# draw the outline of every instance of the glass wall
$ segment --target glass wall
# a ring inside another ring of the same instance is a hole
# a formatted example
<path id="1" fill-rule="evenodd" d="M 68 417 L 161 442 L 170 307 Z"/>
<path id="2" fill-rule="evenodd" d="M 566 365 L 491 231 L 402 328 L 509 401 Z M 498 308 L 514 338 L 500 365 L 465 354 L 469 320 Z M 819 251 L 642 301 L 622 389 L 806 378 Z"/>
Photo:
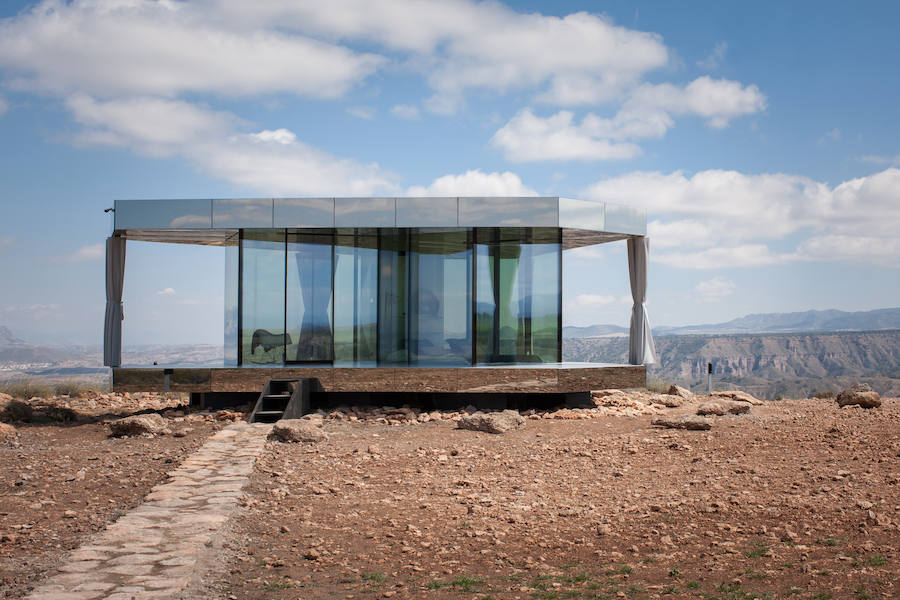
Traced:
<path id="1" fill-rule="evenodd" d="M 243 230 L 240 248 L 240 353 L 240 364 L 330 363 L 359 366 L 392 365 L 463 365 L 475 363 L 511 363 L 556 362 L 560 361 L 560 297 L 561 231 L 556 228 L 342 228 L 315 230 Z"/>
<path id="2" fill-rule="evenodd" d="M 410 229 L 379 229 L 378 274 L 378 363 L 386 365 L 408 365 L 408 311 L 409 307 L 408 270 L 408 254 Z"/>
<path id="3" fill-rule="evenodd" d="M 332 272 L 334 235 L 329 231 L 304 230 L 287 232 L 287 243 L 285 315 L 286 319 L 286 362 L 331 362 L 333 357 L 332 338 Z"/>
<path id="4" fill-rule="evenodd" d="M 224 301 L 224 366 L 234 366 L 238 364 L 238 310 L 239 302 L 238 297 L 239 253 L 237 234 L 234 235 L 235 239 L 228 241 L 232 244 L 225 247 Z"/>
<path id="5" fill-rule="evenodd" d="M 377 274 L 378 264 L 377 233 L 375 229 L 357 229 L 336 229 L 334 253 L 334 360 L 335 364 L 373 366 L 377 363 L 377 349 L 378 287 Z"/>
<path id="6" fill-rule="evenodd" d="M 471 325 L 472 251 L 472 231 L 465 229 L 413 229 L 410 234 L 409 251 L 409 362 L 421 364 L 470 364 L 472 353 Z"/>
<path id="7" fill-rule="evenodd" d="M 557 362 L 561 360 L 560 329 L 560 269 L 561 247 L 560 231 L 555 228 L 477 228 L 475 232 L 476 277 L 475 318 L 475 363 L 502 363 Z"/>
<path id="8" fill-rule="evenodd" d="M 280 364 L 285 362 L 285 230 L 244 230 L 241 242 L 241 300 L 240 315 L 241 321 L 240 360 L 242 364 Z"/>

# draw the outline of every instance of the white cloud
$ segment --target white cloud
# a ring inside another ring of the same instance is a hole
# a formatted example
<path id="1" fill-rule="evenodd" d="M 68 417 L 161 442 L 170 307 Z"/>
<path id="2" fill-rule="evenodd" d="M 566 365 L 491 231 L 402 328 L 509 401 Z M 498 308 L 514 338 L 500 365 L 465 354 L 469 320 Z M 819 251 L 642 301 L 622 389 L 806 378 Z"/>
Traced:
<path id="1" fill-rule="evenodd" d="M 156 295 L 161 296 L 172 296 L 176 295 L 176 293 L 175 289 L 171 287 L 167 287 L 156 292 Z"/>
<path id="2" fill-rule="evenodd" d="M 81 247 L 69 254 L 58 256 L 53 259 L 54 262 L 80 262 L 98 260 L 105 258 L 105 247 L 102 242 L 97 244 L 86 245 Z"/>
<path id="3" fill-rule="evenodd" d="M 494 134 L 491 144 L 504 150 L 507 160 L 518 162 L 549 160 L 607 160 L 632 158 L 640 153 L 640 149 L 633 143 L 618 143 L 594 136 L 590 125 L 584 121 L 580 124 L 573 123 L 573 113 L 569 111 L 561 111 L 555 115 L 545 118 L 538 117 L 528 109 L 523 109 L 513 117 L 510 121 Z"/>
<path id="4" fill-rule="evenodd" d="M 446 197 L 461 196 L 536 196 L 537 192 L 524 184 L 518 175 L 508 171 L 501 173 L 496 172 L 488 173 L 476 169 L 457 175 L 449 174 L 436 179 L 428 186 L 411 186 L 407 191 L 407 196 L 442 196 Z"/>
<path id="5" fill-rule="evenodd" d="M 247 133 L 237 130 L 242 122 L 230 113 L 209 110 L 178 100 L 146 99 L 99 101 L 83 96 L 75 96 L 67 104 L 75 118 L 88 128 L 77 137 L 83 143 L 124 146 L 134 151 L 166 156 L 172 155 L 181 156 L 212 175 L 258 192 L 285 195 L 345 194 L 350 195 L 389 194 L 397 192 L 395 177 L 375 164 L 364 164 L 332 155 L 312 147 L 297 139 L 296 134 L 284 128 Z"/>
<path id="6" fill-rule="evenodd" d="M 396 117 L 407 120 L 418 120 L 420 117 L 420 113 L 419 108 L 413 105 L 403 104 L 399 104 L 392 107 L 390 113 Z"/>
<path id="7" fill-rule="evenodd" d="M 827 132 L 821 137 L 819 138 L 818 142 L 821 146 L 829 141 L 839 141 L 841 138 L 841 132 L 839 128 L 834 128 Z"/>
<path id="8" fill-rule="evenodd" d="M 572 112 L 564 110 L 545 118 L 537 116 L 529 109 L 522 109 L 492 137 L 493 145 L 504 150 L 506 158 L 513 161 L 573 160 L 607 160 L 633 158 L 642 152 L 633 140 L 662 137 L 674 124 L 674 116 L 695 115 L 706 119 L 712 128 L 724 128 L 733 118 L 763 110 L 767 102 L 756 86 L 743 86 L 738 82 L 700 77 L 682 88 L 667 84 L 645 84 L 638 87 L 613 118 L 603 118 L 589 112 L 580 123 L 576 123 Z"/>
<path id="9" fill-rule="evenodd" d="M 1 116 L 7 112 L 9 108 L 9 104 L 8 103 L 3 96 L 0 96 L 0 116 Z"/>
<path id="10" fill-rule="evenodd" d="M 183 101 L 148 98 L 138 98 L 99 102 L 81 93 L 67 99 L 66 104 L 75 119 L 87 128 L 76 138 L 80 143 L 129 147 L 137 152 L 165 156 L 178 153 L 180 149 L 199 140 L 224 137 L 238 119 L 228 113 L 211 111 Z"/>
<path id="11" fill-rule="evenodd" d="M 663 248 L 693 246 L 701 246 L 707 244 L 714 234 L 709 224 L 701 222 L 695 219 L 688 219 L 666 222 L 656 219 L 647 223 L 648 235 L 651 239 L 654 248 Z"/>
<path id="12" fill-rule="evenodd" d="M 895 167 L 900 167 L 900 154 L 892 156 L 866 155 L 859 158 L 861 161 L 879 165 L 883 165 Z"/>
<path id="13" fill-rule="evenodd" d="M 700 68 L 707 70 L 715 70 L 721 65 L 724 60 L 729 45 L 725 41 L 721 41 L 716 43 L 712 51 L 704 58 L 696 63 Z"/>
<path id="14" fill-rule="evenodd" d="M 645 115 L 660 111 L 675 115 L 695 115 L 707 119 L 710 126 L 714 128 L 724 128 L 733 118 L 759 112 L 765 109 L 767 104 L 766 98 L 756 85 L 743 86 L 740 82 L 723 79 L 713 79 L 707 76 L 703 76 L 696 79 L 683 88 L 670 84 L 643 84 L 637 88 L 623 108 L 626 113 Z"/>
<path id="15" fill-rule="evenodd" d="M 737 287 L 735 283 L 720 276 L 700 282 L 695 286 L 694 290 L 701 300 L 709 302 L 713 301 L 717 301 L 733 294 Z"/>
<path id="16" fill-rule="evenodd" d="M 881 237 L 867 236 L 835 235 L 823 235 L 810 238 L 801 243 L 795 255 L 798 260 L 825 261 L 839 260 L 844 261 L 871 263 L 894 268 L 900 267 L 900 237 L 892 236 Z"/>
<path id="17" fill-rule="evenodd" d="M 45 304 L 36 303 L 38 304 L 27 304 L 11 305 L 3 307 L 3 311 L 8 314 L 21 314 L 31 316 L 37 316 L 53 314 L 59 312 L 61 308 L 61 305 L 53 303 Z"/>
<path id="18" fill-rule="evenodd" d="M 467 91 L 473 89 L 503 91 L 539 87 L 544 100 L 567 105 L 593 103 L 615 97 L 621 90 L 639 80 L 648 72 L 667 65 L 669 52 L 658 35 L 619 27 L 604 17 L 581 12 L 561 17 L 519 13 L 501 4 L 460 0 L 335 0 L 325 3 L 303 3 L 281 0 L 253 4 L 206 0 L 230 22 L 271 25 L 335 39 L 370 41 L 413 56 L 412 65 L 426 75 L 435 94 L 425 105 L 436 112 L 451 112 L 460 106 Z"/>
<path id="19" fill-rule="evenodd" d="M 765 244 L 744 244 L 736 246 L 715 247 L 693 252 L 668 252 L 652 256 L 653 261 L 680 268 L 705 270 L 726 267 L 754 267 L 771 265 L 785 261 L 785 257 L 774 254 Z"/>
<path id="20" fill-rule="evenodd" d="M 605 306 L 616 302 L 616 296 L 596 294 L 579 294 L 574 299 L 572 303 L 574 306 L 581 307 L 594 307 Z"/>
<path id="21" fill-rule="evenodd" d="M 663 249 L 652 253 L 654 261 L 682 268 L 705 269 L 742 266 L 760 266 L 799 260 L 840 260 L 900 265 L 896 233 L 900 225 L 900 204 L 897 200 L 900 187 L 900 169 L 892 168 L 872 175 L 847 181 L 833 187 L 806 177 L 784 174 L 749 175 L 733 171 L 709 170 L 687 176 L 683 173 L 636 172 L 596 182 L 584 191 L 583 196 L 590 199 L 646 207 L 652 217 L 648 227 L 652 248 Z M 796 235 L 799 239 L 797 250 L 775 252 L 767 244 Z"/>
<path id="22" fill-rule="evenodd" d="M 371 107 L 365 106 L 354 106 L 347 109 L 348 114 L 357 118 L 367 120 L 371 120 L 375 118 L 376 114 L 375 109 Z"/>
<path id="23" fill-rule="evenodd" d="M 59 94 L 84 93 L 98 98 L 120 95 L 154 95 L 170 97 L 183 93 L 216 92 L 225 95 L 255 95 L 280 92 L 323 98 L 338 97 L 385 63 L 386 59 L 377 55 L 353 52 L 347 48 L 296 34 L 283 33 L 274 26 L 254 29 L 223 21 L 199 5 L 172 1 L 132 0 L 76 0 L 69 2 L 45 0 L 38 5 L 0 23 L 0 65 L 18 76 L 12 81 L 18 88 L 48 91 Z"/>

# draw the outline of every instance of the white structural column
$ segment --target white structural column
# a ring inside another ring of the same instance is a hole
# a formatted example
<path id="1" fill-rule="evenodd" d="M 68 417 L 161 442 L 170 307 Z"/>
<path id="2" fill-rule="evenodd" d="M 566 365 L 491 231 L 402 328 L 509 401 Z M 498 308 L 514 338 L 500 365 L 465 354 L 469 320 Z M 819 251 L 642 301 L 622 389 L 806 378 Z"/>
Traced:
<path id="1" fill-rule="evenodd" d="M 119 237 L 108 237 L 106 241 L 106 305 L 104 331 L 104 365 L 115 367 L 121 365 L 121 358 L 122 322 L 124 315 L 122 301 L 124 278 L 126 246 L 126 239 Z"/>
<path id="2" fill-rule="evenodd" d="M 648 255 L 649 255 L 649 238 L 643 236 L 628 238 L 627 243 L 627 248 L 630 280 L 633 303 L 632 315 L 630 325 L 629 354 L 629 364 L 640 365 L 652 364 L 656 362 L 656 352 L 646 308 Z"/>

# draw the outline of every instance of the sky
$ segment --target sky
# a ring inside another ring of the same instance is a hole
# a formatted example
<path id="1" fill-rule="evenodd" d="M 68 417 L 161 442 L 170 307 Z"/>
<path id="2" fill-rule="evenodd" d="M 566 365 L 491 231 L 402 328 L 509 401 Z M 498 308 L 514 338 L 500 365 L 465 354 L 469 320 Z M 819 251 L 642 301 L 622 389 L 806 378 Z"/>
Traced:
<path id="1" fill-rule="evenodd" d="M 39 2 L 0 2 L 0 323 L 27 341 L 100 344 L 104 306 L 103 242 L 112 225 L 104 211 L 116 199 L 304 196 L 521 195 L 562 196 L 647 207 L 651 254 L 648 311 L 653 325 L 713 323 L 749 314 L 834 308 L 851 311 L 898 306 L 900 295 L 900 77 L 898 73 L 900 4 L 828 2 L 519 2 L 336 0 L 321 3 L 292 0 L 50 0 Z M 223 250 L 133 242 L 127 248 L 124 343 L 222 343 Z M 564 323 L 629 323 L 630 300 L 624 242 L 567 252 L 564 261 Z"/>

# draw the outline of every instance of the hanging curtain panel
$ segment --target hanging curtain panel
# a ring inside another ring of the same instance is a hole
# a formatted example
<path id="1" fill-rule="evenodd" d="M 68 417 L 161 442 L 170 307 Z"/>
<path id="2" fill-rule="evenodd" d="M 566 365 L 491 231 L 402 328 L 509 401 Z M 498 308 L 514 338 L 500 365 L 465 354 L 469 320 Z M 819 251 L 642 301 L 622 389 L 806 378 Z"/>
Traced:
<path id="1" fill-rule="evenodd" d="M 627 244 L 628 263 L 633 305 L 630 327 L 629 350 L 629 363 L 635 365 L 655 364 L 656 360 L 656 352 L 646 308 L 647 286 L 648 275 L 647 271 L 649 250 L 649 237 L 633 237 L 628 239 Z"/>
<path id="2" fill-rule="evenodd" d="M 122 337 L 122 322 L 124 318 L 124 313 L 122 301 L 123 291 L 126 248 L 126 239 L 119 237 L 109 237 L 106 241 L 106 304 L 104 330 L 104 366 L 117 367 L 121 365 Z"/>

